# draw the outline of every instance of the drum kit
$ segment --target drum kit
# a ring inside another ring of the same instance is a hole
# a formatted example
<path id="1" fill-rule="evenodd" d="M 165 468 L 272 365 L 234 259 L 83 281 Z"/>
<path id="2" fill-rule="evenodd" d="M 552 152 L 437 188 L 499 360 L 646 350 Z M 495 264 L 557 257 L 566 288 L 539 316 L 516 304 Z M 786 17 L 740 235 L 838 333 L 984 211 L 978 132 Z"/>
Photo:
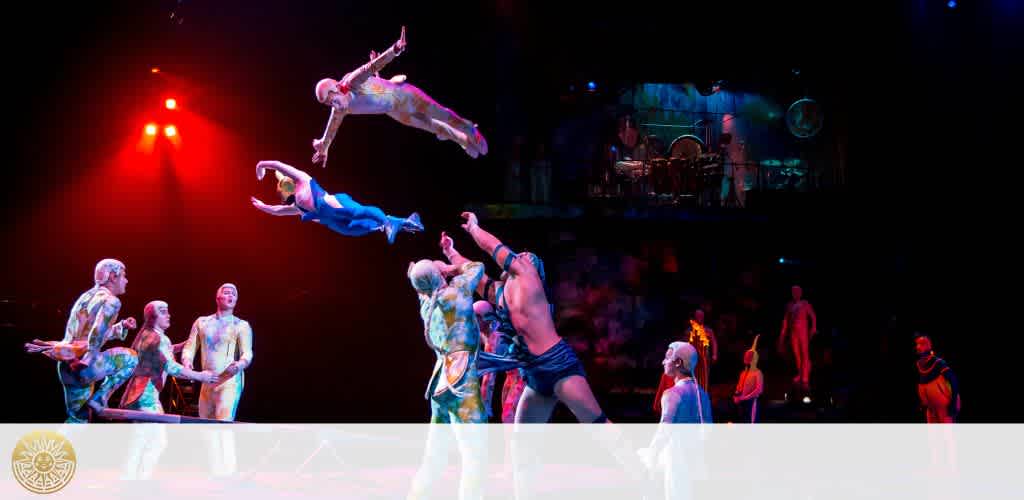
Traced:
<path id="1" fill-rule="evenodd" d="M 691 133 L 684 133 L 673 140 L 668 146 L 655 134 L 644 135 L 634 146 L 631 154 L 626 154 L 614 164 L 614 171 L 620 181 L 624 182 L 628 193 L 678 202 L 689 199 L 700 205 L 707 205 L 713 201 L 705 194 L 706 190 L 716 191 L 721 182 L 723 170 L 723 155 L 708 151 L 705 140 Z M 722 134 L 723 148 L 732 137 L 728 134 Z M 681 128 L 704 128 L 698 125 Z M 624 143 L 627 148 L 631 145 Z"/>

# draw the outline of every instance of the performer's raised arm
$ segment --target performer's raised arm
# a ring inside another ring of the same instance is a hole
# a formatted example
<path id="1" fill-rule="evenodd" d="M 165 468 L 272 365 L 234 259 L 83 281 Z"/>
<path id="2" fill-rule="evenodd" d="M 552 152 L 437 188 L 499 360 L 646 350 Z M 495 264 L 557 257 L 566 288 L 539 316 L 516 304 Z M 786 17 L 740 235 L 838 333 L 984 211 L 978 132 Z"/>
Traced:
<path id="1" fill-rule="evenodd" d="M 305 172 L 294 167 L 279 161 L 264 160 L 257 163 L 256 174 L 258 180 L 262 180 L 267 170 L 274 170 L 292 179 L 297 182 L 308 182 L 312 177 Z"/>
<path id="2" fill-rule="evenodd" d="M 461 266 L 471 261 L 464 257 L 454 248 L 454 244 L 452 239 L 446 232 L 442 232 L 440 244 L 443 253 L 450 263 L 456 266 Z M 477 295 L 490 302 L 496 303 L 496 298 L 494 292 L 496 285 L 501 283 L 489 278 L 485 273 L 481 273 L 481 276 L 477 284 L 475 291 Z"/>
<path id="3" fill-rule="evenodd" d="M 394 59 L 404 51 L 406 44 L 406 29 L 403 25 L 401 29 L 400 38 L 389 49 L 373 58 L 367 63 L 346 75 L 339 84 L 339 88 L 342 92 L 346 92 L 351 88 L 361 84 L 368 78 L 376 74 Z"/>

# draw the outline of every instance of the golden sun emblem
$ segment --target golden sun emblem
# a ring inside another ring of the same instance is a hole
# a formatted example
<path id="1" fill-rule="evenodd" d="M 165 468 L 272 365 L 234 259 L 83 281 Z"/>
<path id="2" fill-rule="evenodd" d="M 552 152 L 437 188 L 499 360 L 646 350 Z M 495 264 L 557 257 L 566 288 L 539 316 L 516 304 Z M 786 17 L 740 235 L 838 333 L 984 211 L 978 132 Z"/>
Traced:
<path id="1" fill-rule="evenodd" d="M 23 487 L 32 492 L 43 494 L 53 493 L 60 490 L 70 482 L 76 469 L 76 456 L 70 441 L 60 434 L 48 431 L 37 431 L 25 435 L 17 442 L 12 455 L 12 469 L 14 477 Z"/>

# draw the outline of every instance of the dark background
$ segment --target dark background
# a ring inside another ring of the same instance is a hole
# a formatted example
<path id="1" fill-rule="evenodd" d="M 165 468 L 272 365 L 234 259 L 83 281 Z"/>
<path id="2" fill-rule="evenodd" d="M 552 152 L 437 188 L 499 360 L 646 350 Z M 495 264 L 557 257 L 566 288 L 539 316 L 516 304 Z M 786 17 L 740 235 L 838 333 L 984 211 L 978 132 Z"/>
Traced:
<path id="1" fill-rule="evenodd" d="M 979 186 L 1003 178 L 985 143 L 1002 114 L 1002 78 L 1020 50 L 1020 6 L 1011 1 L 965 2 L 953 9 L 933 0 L 877 5 L 846 3 L 728 5 L 691 2 L 649 3 L 535 2 L 251 2 L 195 1 L 18 5 L 5 32 L 9 156 L 5 166 L 2 350 L 9 377 L 7 422 L 61 421 L 62 401 L 52 362 L 20 352 L 24 340 L 61 338 L 67 308 L 89 285 L 94 262 L 109 256 L 125 261 L 130 281 L 121 314 L 140 318 L 145 302 L 159 298 L 171 303 L 173 342 L 184 339 L 195 316 L 213 313 L 216 287 L 227 280 L 240 286 L 237 314 L 254 325 L 256 355 L 239 409 L 240 421 L 421 422 L 429 415 L 422 393 L 434 356 L 423 345 L 415 298 L 403 274 L 409 261 L 437 254 L 437 231 L 451 230 L 464 254 L 482 260 L 457 225 L 464 206 L 501 200 L 501 166 L 513 132 L 548 129 L 568 112 L 558 104 L 567 87 L 593 80 L 608 88 L 634 83 L 726 78 L 738 86 L 785 96 L 793 67 L 801 67 L 805 85 L 830 106 L 825 134 L 849 143 L 847 182 L 767 210 L 764 222 L 700 222 L 606 218 L 598 212 L 570 220 L 481 221 L 513 247 L 569 254 L 559 242 L 565 232 L 604 252 L 642 253 L 645 241 L 669 239 L 676 248 L 704 248 L 686 255 L 690 266 L 704 267 L 714 258 L 738 266 L 768 266 L 782 254 L 797 257 L 802 265 L 765 271 L 763 302 L 780 313 L 791 281 L 803 281 L 825 327 L 841 331 L 844 375 L 853 393 L 841 419 L 852 421 L 917 421 L 911 332 L 928 331 L 961 379 L 967 422 L 1022 421 L 1006 408 L 997 367 L 1004 364 L 990 321 L 1002 309 L 973 281 L 986 275 L 1013 284 L 982 229 L 987 193 Z M 381 117 L 348 117 L 333 146 L 327 171 L 309 164 L 310 141 L 322 133 L 329 111 L 313 99 L 313 86 L 323 76 L 339 77 L 394 41 L 402 24 L 408 26 L 409 48 L 383 75 L 403 74 L 441 103 L 479 124 L 491 144 L 491 155 L 472 161 L 459 148 Z M 428 233 L 401 236 L 391 248 L 378 235 L 347 239 L 315 225 L 266 216 L 249 206 L 249 195 L 273 201 L 272 181 L 255 182 L 254 165 L 262 159 L 277 159 L 310 171 L 329 191 L 343 191 L 397 215 L 419 210 Z M 135 151 L 145 122 L 176 123 L 182 136 L 178 151 L 161 144 L 151 155 Z M 606 403 L 613 418 L 631 415 L 649 400 Z M 160 109 L 163 97 L 174 95 L 183 109 L 173 114 Z M 781 317 L 768 313 L 761 322 L 769 333 Z M 549 258 L 549 276 L 558 272 L 559 259 Z M 707 290 L 709 296 L 728 297 L 728 290 Z M 714 272 L 699 282 L 714 287 Z"/>

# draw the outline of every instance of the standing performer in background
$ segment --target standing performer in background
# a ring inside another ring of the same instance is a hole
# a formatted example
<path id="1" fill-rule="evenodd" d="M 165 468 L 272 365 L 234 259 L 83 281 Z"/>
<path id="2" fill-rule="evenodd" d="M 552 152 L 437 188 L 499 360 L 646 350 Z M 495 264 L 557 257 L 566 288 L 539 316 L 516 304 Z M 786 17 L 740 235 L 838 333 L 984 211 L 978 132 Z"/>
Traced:
<path id="1" fill-rule="evenodd" d="M 345 236 L 361 236 L 374 232 L 384 232 L 390 245 L 400 231 L 418 232 L 424 230 L 418 214 L 414 213 L 405 219 L 388 216 L 379 208 L 372 206 L 363 206 L 344 193 L 329 194 L 308 174 L 289 165 L 276 161 L 260 161 L 256 170 L 257 179 L 262 180 L 267 169 L 274 170 L 278 181 L 277 189 L 285 205 L 267 205 L 255 197 L 251 197 L 252 204 L 258 209 L 271 215 L 280 216 L 301 216 L 301 220 L 318 222 Z"/>
<path id="2" fill-rule="evenodd" d="M 805 389 L 809 389 L 809 377 L 811 370 L 809 347 L 810 339 L 817 333 L 816 322 L 816 316 L 813 308 L 809 302 L 802 299 L 802 288 L 794 285 L 791 290 L 793 299 L 787 305 L 777 348 L 781 353 L 784 349 L 785 340 L 788 335 L 791 343 L 792 353 L 796 362 L 797 374 L 792 381 Z"/>
<path id="3" fill-rule="evenodd" d="M 705 326 L 705 312 L 701 309 L 697 309 L 694 313 L 685 336 L 687 342 L 698 351 L 698 361 L 694 367 L 693 375 L 697 382 L 705 391 L 709 390 L 710 370 L 710 365 L 717 361 L 717 340 L 712 330 Z M 674 385 L 674 378 L 663 373 L 656 391 L 653 409 L 657 415 L 662 413 L 661 402 L 663 392 Z"/>
<path id="4" fill-rule="evenodd" d="M 927 335 L 916 334 L 915 339 L 915 347 L 918 357 L 916 365 L 919 375 L 918 392 L 922 407 L 925 411 L 927 423 L 954 423 L 960 410 L 960 399 L 957 379 L 953 372 L 942 358 L 937 357 L 932 349 L 931 339 Z"/>
<path id="5" fill-rule="evenodd" d="M 199 417 L 234 422 L 238 404 L 244 388 L 244 371 L 253 361 L 252 332 L 249 323 L 235 316 L 234 309 L 237 303 L 238 289 L 234 284 L 226 283 L 219 287 L 216 295 L 217 313 L 201 317 L 195 320 L 182 352 L 182 366 L 191 371 L 197 347 L 201 348 L 203 370 L 219 374 L 217 380 L 211 383 L 203 383 L 200 394 Z"/>
<path id="6" fill-rule="evenodd" d="M 372 57 L 370 62 L 345 75 L 340 81 L 327 78 L 318 82 L 315 89 L 315 95 L 318 102 L 331 107 L 330 119 L 322 137 L 313 141 L 313 162 L 327 164 L 328 151 L 346 114 L 386 114 L 400 123 L 432 133 L 440 140 L 450 140 L 456 142 L 473 158 L 487 154 L 487 143 L 475 124 L 460 117 L 451 110 L 440 105 L 421 90 L 405 82 L 405 75 L 400 75 L 387 80 L 375 76 L 381 69 L 404 51 L 406 44 L 405 27 L 402 27 L 400 39 L 382 54 L 371 53 Z"/>
<path id="7" fill-rule="evenodd" d="M 744 353 L 743 361 L 746 366 L 739 378 L 733 398 L 733 402 L 737 405 L 740 422 L 756 423 L 758 416 L 757 400 L 763 391 L 763 376 L 757 365 L 758 359 L 757 346 L 759 335 L 754 338 L 753 346 Z"/>
<path id="8" fill-rule="evenodd" d="M 110 395 L 130 378 L 138 362 L 137 353 L 131 349 L 119 347 L 101 351 L 102 346 L 110 339 L 124 340 L 128 330 L 136 327 L 135 318 L 128 318 L 120 322 L 116 321 L 121 305 L 117 297 L 125 293 L 127 281 L 125 264 L 115 259 L 103 259 L 94 267 L 94 287 L 82 294 L 72 307 L 63 340 L 59 342 L 35 340 L 30 344 L 25 344 L 26 352 L 41 353 L 57 361 L 58 376 L 63 387 L 67 416 L 66 423 L 84 423 L 89 421 L 89 408 L 98 413 L 106 408 Z M 94 383 L 102 380 L 100 387 L 94 394 Z"/>

